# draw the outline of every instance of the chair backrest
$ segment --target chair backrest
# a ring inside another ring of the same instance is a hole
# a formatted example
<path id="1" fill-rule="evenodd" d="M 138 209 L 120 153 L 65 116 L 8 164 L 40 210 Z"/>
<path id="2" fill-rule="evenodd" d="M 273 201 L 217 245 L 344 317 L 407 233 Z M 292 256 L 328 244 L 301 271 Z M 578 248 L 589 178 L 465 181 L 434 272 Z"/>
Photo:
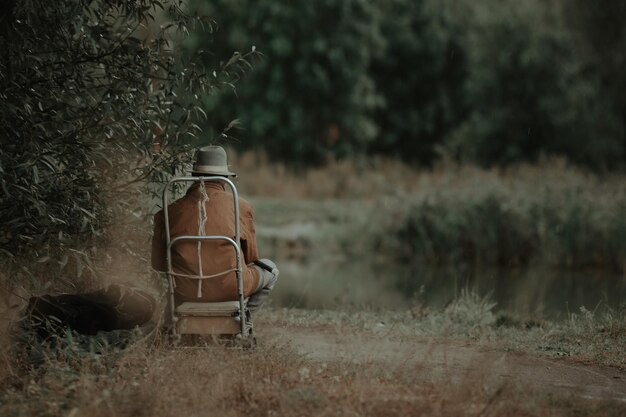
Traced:
<path id="1" fill-rule="evenodd" d="M 236 258 L 236 268 L 237 290 L 239 301 L 242 334 L 244 332 L 246 318 L 244 312 L 245 307 L 244 302 L 242 259 L 240 237 L 240 214 L 238 193 L 234 184 L 230 179 L 220 176 L 207 176 L 205 177 L 181 177 L 170 180 L 163 190 L 163 206 L 165 227 L 166 245 L 167 276 L 169 287 L 172 317 L 174 324 L 177 320 L 174 305 L 174 292 L 175 284 L 174 279 L 177 274 L 173 271 L 171 254 L 173 245 L 181 241 L 197 241 L 199 245 L 204 241 L 219 240 L 228 242 L 233 247 Z M 228 236 L 204 236 L 198 235 L 178 236 L 172 239 L 170 233 L 170 226 L 168 208 L 168 195 L 171 188 L 172 184 L 179 182 L 199 182 L 202 188 L 206 182 L 213 182 L 224 182 L 230 187 L 233 197 L 233 207 L 235 215 L 235 235 L 234 239 Z M 207 276 L 203 276 L 202 261 L 198 255 L 198 271 L 200 275 L 184 275 L 188 278 L 201 280 L 213 277 L 216 275 Z"/>

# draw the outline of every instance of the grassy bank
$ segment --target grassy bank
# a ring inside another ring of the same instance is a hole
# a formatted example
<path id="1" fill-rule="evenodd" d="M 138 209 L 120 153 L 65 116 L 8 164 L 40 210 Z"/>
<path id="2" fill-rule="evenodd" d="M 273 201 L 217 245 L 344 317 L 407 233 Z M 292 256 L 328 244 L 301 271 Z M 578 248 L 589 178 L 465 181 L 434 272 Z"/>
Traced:
<path id="1" fill-rule="evenodd" d="M 481 297 L 473 292 L 464 291 L 445 308 L 436 310 L 419 304 L 405 311 L 390 310 L 386 311 L 341 311 L 321 310 L 317 311 L 293 309 L 276 310 L 269 314 L 272 321 L 302 326 L 332 325 L 338 329 L 362 329 L 375 332 L 387 332 L 391 335 L 406 335 L 429 338 L 439 338 L 468 339 L 484 345 L 498 348 L 507 351 L 521 352 L 556 358 L 567 358 L 572 361 L 614 367 L 626 371 L 626 305 L 620 309 L 594 312 L 584 308 L 569 314 L 566 320 L 557 321 L 521 319 L 504 312 L 497 311 L 496 304 L 487 297 Z"/>

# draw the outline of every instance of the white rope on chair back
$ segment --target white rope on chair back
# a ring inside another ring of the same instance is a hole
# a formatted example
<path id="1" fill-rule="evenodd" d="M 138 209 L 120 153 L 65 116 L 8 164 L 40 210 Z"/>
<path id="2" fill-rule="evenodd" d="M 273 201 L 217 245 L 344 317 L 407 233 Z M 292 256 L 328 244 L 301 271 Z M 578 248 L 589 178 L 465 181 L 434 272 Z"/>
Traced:
<path id="1" fill-rule="evenodd" d="M 198 200 L 198 236 L 206 236 L 206 223 L 207 219 L 206 204 L 208 203 L 209 199 L 205 186 L 205 182 L 201 178 L 200 183 L 200 197 Z M 204 278 L 201 252 L 202 240 L 197 242 L 198 270 L 199 277 L 198 281 L 197 298 L 202 298 L 202 283 Z"/>

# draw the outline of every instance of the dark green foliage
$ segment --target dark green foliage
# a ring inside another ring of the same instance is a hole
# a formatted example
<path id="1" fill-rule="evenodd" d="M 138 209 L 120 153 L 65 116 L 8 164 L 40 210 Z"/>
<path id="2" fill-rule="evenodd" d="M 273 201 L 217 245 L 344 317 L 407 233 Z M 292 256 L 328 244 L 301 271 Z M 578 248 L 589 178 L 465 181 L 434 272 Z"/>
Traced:
<path id="1" fill-rule="evenodd" d="M 160 181 L 189 160 L 188 143 L 196 138 L 200 130 L 197 122 L 206 114 L 195 98 L 231 82 L 246 64 L 244 57 L 238 56 L 231 60 L 228 68 L 217 68 L 219 80 L 198 64 L 199 56 L 188 56 L 182 61 L 176 42 L 193 26 L 197 31 L 206 26 L 203 21 L 184 14 L 180 1 L 144 0 L 140 1 L 84 0 L 43 1 L 21 0 L 5 4 L 0 11 L 0 188 L 0 202 L 2 264 L 13 256 L 29 256 L 45 262 L 51 257 L 62 267 L 68 265 L 68 255 L 89 259 L 89 249 L 102 234 L 111 217 L 119 210 L 137 215 L 136 196 L 128 196 L 128 186 L 145 180 Z"/>
<path id="2" fill-rule="evenodd" d="M 615 2 L 557 2 L 498 0 L 474 1 L 440 0 L 325 0 L 320 2 L 216 1 L 194 0 L 195 8 L 222 23 L 213 38 L 198 35 L 188 46 L 191 51 L 212 46 L 243 51 L 256 47 L 266 56 L 252 78 L 234 95 L 208 100 L 215 115 L 210 124 L 214 132 L 220 132 L 234 113 L 241 117 L 243 147 L 258 146 L 292 164 L 310 164 L 322 160 L 325 155 L 378 154 L 397 156 L 415 164 L 428 165 L 442 157 L 490 166 L 538 160 L 544 156 L 558 155 L 598 171 L 621 167 L 626 153 L 626 116 L 623 91 L 624 30 L 626 19 L 623 8 Z"/>
<path id="3" fill-rule="evenodd" d="M 608 103 L 601 117 L 614 120 L 621 128 L 622 147 L 626 146 L 626 90 L 626 73 L 624 69 L 626 65 L 626 3 L 609 0 L 599 0 L 591 2 L 582 0 L 567 0 L 563 5 L 565 18 L 568 26 L 575 36 L 577 55 L 587 74 L 594 74 L 597 78 L 597 89 L 604 98 L 604 102 Z"/>
<path id="4" fill-rule="evenodd" d="M 405 160 L 428 164 L 432 163 L 437 156 L 437 144 L 464 118 L 463 85 L 467 69 L 465 51 L 461 46 L 463 27 L 455 16 L 455 8 L 464 7 L 456 2 L 452 5 L 447 2 L 393 0 L 380 2 L 381 27 L 385 48 L 372 62 L 369 73 L 385 103 L 376 109 L 375 121 L 380 133 L 368 148 L 369 152 L 398 156 Z"/>
<path id="5" fill-rule="evenodd" d="M 486 1 L 474 6 L 465 44 L 469 63 L 465 86 L 464 100 L 469 111 L 468 117 L 446 141 L 447 150 L 456 158 L 488 165 L 537 160 L 541 155 L 565 155 L 573 161 L 597 168 L 617 165 L 623 158 L 622 127 L 610 118 L 609 104 L 592 76 L 585 76 L 573 50 L 574 42 L 559 22 L 559 10 L 534 1 L 522 2 L 507 2 L 504 8 L 501 2 Z"/>
<path id="6" fill-rule="evenodd" d="M 220 0 L 208 2 L 193 1 L 199 12 L 220 22 L 220 28 L 211 39 L 197 35 L 190 49 L 210 47 L 217 55 L 211 64 L 217 63 L 221 54 L 229 50 L 248 51 L 255 46 L 265 55 L 250 79 L 238 87 L 236 95 L 216 97 L 209 101 L 212 116 L 211 127 L 218 133 L 228 122 L 232 114 L 237 114 L 243 129 L 236 135 L 243 140 L 242 146 L 261 146 L 271 153 L 290 162 L 319 163 L 327 154 L 346 155 L 364 147 L 379 134 L 371 113 L 381 102 L 367 71 L 372 58 L 382 47 L 378 28 L 375 2 L 364 0 L 333 0 L 281 2 L 270 0 Z"/>

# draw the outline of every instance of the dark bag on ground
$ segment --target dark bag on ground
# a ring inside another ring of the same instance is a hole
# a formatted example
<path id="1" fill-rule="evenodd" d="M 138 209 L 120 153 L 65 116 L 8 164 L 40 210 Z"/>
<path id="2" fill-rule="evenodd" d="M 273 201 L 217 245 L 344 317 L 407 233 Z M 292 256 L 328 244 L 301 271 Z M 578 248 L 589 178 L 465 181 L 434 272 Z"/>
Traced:
<path id="1" fill-rule="evenodd" d="M 89 293 L 77 294 L 63 294 L 54 296 L 48 295 L 30 298 L 27 312 L 31 323 L 36 326 L 39 334 L 44 337 L 62 327 L 67 327 L 81 334 L 94 335 L 99 331 L 109 331 L 121 329 L 130 329 L 147 323 L 152 317 L 156 304 L 154 298 L 144 291 L 135 288 L 112 284 L 101 290 Z"/>

